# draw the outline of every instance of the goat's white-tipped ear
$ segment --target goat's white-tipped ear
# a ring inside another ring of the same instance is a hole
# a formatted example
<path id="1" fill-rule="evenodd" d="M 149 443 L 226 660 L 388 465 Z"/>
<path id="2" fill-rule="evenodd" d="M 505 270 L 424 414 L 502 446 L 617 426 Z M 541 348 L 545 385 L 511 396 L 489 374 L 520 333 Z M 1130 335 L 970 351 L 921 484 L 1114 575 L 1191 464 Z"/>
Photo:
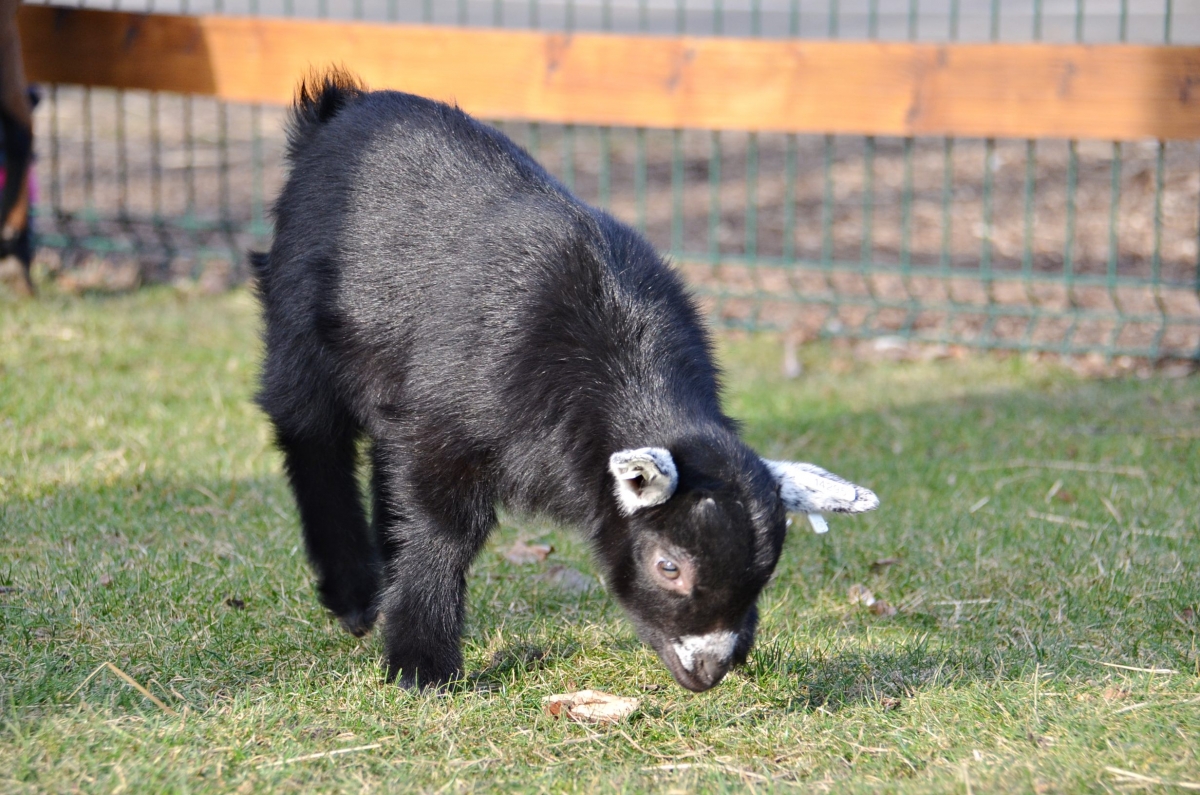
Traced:
<path id="1" fill-rule="evenodd" d="M 613 453 L 609 460 L 609 469 L 615 479 L 615 494 L 622 512 L 628 516 L 642 508 L 660 504 L 669 499 L 675 491 L 678 481 L 677 471 L 670 452 L 663 448 L 647 447 Z"/>
<path id="2" fill-rule="evenodd" d="M 870 490 L 852 483 L 813 464 L 797 462 L 763 460 L 780 485 L 780 495 L 788 512 L 811 514 L 830 513 L 857 513 L 873 510 L 879 506 L 878 497 Z M 813 527 L 818 532 L 824 532 L 819 527 Z"/>

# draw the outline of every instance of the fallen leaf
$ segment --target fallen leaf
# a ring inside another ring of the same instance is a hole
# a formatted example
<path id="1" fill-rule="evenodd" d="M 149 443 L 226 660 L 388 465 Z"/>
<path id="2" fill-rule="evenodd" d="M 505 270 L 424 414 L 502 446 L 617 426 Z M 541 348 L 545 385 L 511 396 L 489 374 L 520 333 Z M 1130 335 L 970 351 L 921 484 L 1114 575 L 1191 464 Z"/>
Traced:
<path id="1" fill-rule="evenodd" d="M 870 573 L 875 574 L 887 568 L 900 562 L 900 559 L 891 557 L 874 560 L 870 565 Z"/>
<path id="2" fill-rule="evenodd" d="M 886 601 L 881 599 L 877 599 L 870 605 L 870 609 L 873 614 L 888 617 L 896 615 L 897 611 L 896 607 L 891 605 Z"/>
<path id="3" fill-rule="evenodd" d="M 1075 502 L 1076 500 L 1075 496 L 1070 492 L 1065 489 L 1061 489 L 1054 495 L 1054 499 L 1058 501 L 1070 504 Z"/>
<path id="4" fill-rule="evenodd" d="M 246 604 L 244 600 L 234 597 L 229 597 L 224 600 L 224 604 L 237 610 L 241 610 L 245 608 Z"/>
<path id="5" fill-rule="evenodd" d="M 901 705 L 901 701 L 899 698 L 889 697 L 881 697 L 880 702 L 881 706 L 887 711 L 898 709 Z"/>
<path id="6" fill-rule="evenodd" d="M 529 544 L 519 539 L 513 545 L 503 552 L 503 556 L 511 563 L 524 565 L 543 562 L 555 550 L 550 544 Z"/>
<path id="7" fill-rule="evenodd" d="M 110 587 L 113 583 L 113 576 L 106 574 L 99 577 L 98 584 L 103 587 Z"/>
<path id="8" fill-rule="evenodd" d="M 554 717 L 566 717 L 580 722 L 601 723 L 616 723 L 632 714 L 639 706 L 639 699 L 618 696 L 594 690 L 585 690 L 572 693 L 551 695 L 543 699 L 547 713 Z"/>
<path id="9" fill-rule="evenodd" d="M 1179 614 L 1179 618 L 1184 622 L 1191 622 L 1195 617 L 1195 609 L 1188 607 L 1182 610 Z"/>
<path id="10" fill-rule="evenodd" d="M 848 599 L 852 605 L 862 605 L 868 607 L 873 614 L 881 616 L 892 616 L 897 613 L 897 609 L 885 600 L 876 598 L 872 592 L 865 586 L 861 584 L 853 584 L 848 591 Z"/>
<path id="11" fill-rule="evenodd" d="M 1130 694 L 1130 690 L 1109 686 L 1103 691 L 1102 696 L 1107 700 L 1116 700 L 1125 698 Z"/>
<path id="12" fill-rule="evenodd" d="M 587 591 L 593 586 L 594 582 L 592 578 L 573 568 L 559 564 L 550 567 L 542 574 L 537 577 L 538 580 L 549 583 L 569 592 L 576 593 L 582 593 Z"/>
<path id="13" fill-rule="evenodd" d="M 875 598 L 873 594 L 865 585 L 859 584 L 853 584 L 848 590 L 848 597 L 849 601 L 852 605 L 861 604 L 869 607 L 875 603 Z"/>

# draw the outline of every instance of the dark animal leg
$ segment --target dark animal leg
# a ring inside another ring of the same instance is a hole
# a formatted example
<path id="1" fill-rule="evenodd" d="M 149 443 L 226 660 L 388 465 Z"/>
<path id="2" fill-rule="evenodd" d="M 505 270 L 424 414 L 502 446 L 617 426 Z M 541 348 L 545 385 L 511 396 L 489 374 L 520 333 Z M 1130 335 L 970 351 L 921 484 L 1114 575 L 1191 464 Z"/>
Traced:
<path id="1" fill-rule="evenodd" d="M 306 547 L 318 579 L 318 589 L 323 604 L 336 615 L 347 630 L 358 637 L 367 634 L 375 620 L 380 567 L 378 555 L 370 537 L 356 477 L 356 431 L 348 431 L 325 440 L 280 435 L 279 444 L 284 453 L 286 468 L 299 509 Z"/>
<path id="2" fill-rule="evenodd" d="M 32 257 L 32 244 L 28 228 L 29 204 L 28 173 L 32 155 L 32 106 L 25 82 L 16 19 L 19 0 L 0 0 L 0 125 L 3 129 L 6 166 L 6 181 L 0 201 L 0 258 L 15 256 L 20 262 L 23 291 L 32 294 L 34 288 L 30 273 Z"/>
<path id="3" fill-rule="evenodd" d="M 397 477 L 385 477 L 377 494 L 377 506 L 382 495 L 403 494 L 400 514 L 394 501 L 384 497 L 391 509 L 381 513 L 392 525 L 378 528 L 384 545 L 390 552 L 387 564 L 387 583 L 379 606 L 383 617 L 387 678 L 409 688 L 442 684 L 462 674 L 460 642 L 465 614 L 466 575 L 471 563 L 496 521 L 490 496 L 483 493 L 478 483 L 463 487 L 462 481 L 444 484 L 418 483 L 399 485 Z M 391 475 L 386 466 L 380 467 L 382 456 L 376 455 L 377 472 Z"/>

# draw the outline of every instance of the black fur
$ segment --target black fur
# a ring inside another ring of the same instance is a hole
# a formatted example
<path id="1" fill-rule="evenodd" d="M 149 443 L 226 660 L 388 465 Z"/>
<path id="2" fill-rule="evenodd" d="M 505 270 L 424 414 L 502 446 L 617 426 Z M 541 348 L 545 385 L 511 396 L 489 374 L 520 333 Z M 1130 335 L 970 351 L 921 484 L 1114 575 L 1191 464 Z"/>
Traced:
<path id="1" fill-rule="evenodd" d="M 34 89 L 28 89 L 23 93 L 28 108 L 9 108 L 0 103 L 0 163 L 5 167 L 5 182 L 0 203 L 0 243 L 0 259 L 12 256 L 18 260 L 25 290 L 32 294 L 35 290 L 31 275 L 31 268 L 34 252 L 34 243 L 28 207 L 30 170 L 33 160 L 33 129 L 26 120 L 40 97 Z"/>
<path id="2" fill-rule="evenodd" d="M 289 128 L 290 177 L 275 207 L 276 237 L 269 254 L 252 258 L 264 311 L 266 351 L 259 402 L 274 423 L 323 601 L 355 635 L 368 631 L 377 612 L 383 615 L 387 672 L 407 685 L 443 682 L 460 674 L 465 575 L 496 522 L 495 506 L 539 512 L 579 527 L 591 542 L 607 585 L 681 684 L 700 691 L 718 682 L 730 663 L 743 661 L 754 638 L 756 598 L 774 569 L 786 531 L 778 487 L 760 458 L 739 440 L 734 423 L 721 412 L 710 341 L 679 278 L 635 231 L 575 198 L 509 139 L 453 107 L 397 92 L 367 92 L 342 73 L 301 89 Z M 678 488 L 667 502 L 623 515 L 607 465 L 613 452 L 643 447 L 668 448 L 678 470 Z M 737 635 L 732 659 L 702 659 L 687 671 L 671 647 L 678 639 L 718 631 Z M 655 583 L 652 557 L 665 549 L 695 564 L 695 587 L 687 597 Z M 355 478 L 357 439 L 371 439 L 373 529 Z"/>

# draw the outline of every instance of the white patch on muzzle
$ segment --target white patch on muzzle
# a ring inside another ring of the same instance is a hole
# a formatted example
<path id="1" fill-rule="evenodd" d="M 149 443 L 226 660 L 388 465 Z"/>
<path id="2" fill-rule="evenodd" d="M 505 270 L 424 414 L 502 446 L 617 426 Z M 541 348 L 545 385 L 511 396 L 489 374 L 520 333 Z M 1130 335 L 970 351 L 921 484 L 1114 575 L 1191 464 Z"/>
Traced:
<path id="1" fill-rule="evenodd" d="M 737 633 L 729 631 L 717 631 L 702 635 L 682 636 L 678 642 L 671 644 L 682 666 L 690 672 L 694 670 L 695 658 L 697 654 L 704 654 L 715 658 L 722 662 L 726 662 L 732 657 L 738 637 Z"/>

